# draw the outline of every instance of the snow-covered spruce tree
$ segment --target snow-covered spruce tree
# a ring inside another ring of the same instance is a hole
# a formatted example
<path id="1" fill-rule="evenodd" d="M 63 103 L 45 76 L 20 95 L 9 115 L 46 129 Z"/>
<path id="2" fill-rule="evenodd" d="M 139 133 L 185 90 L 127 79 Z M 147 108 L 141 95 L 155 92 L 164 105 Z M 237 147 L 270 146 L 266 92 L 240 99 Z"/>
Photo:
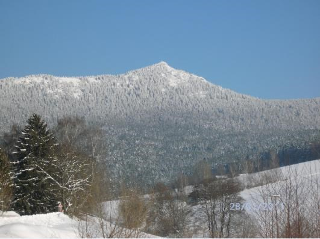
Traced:
<path id="1" fill-rule="evenodd" d="M 4 151 L 0 148 L 0 213 L 7 210 L 9 208 L 11 200 L 12 194 L 12 189 L 13 185 L 12 181 L 12 177 L 9 160 L 7 156 Z"/>
<path id="2" fill-rule="evenodd" d="M 55 140 L 52 134 L 48 129 L 46 124 L 39 115 L 34 114 L 28 119 L 28 123 L 25 127 L 15 147 L 17 149 L 14 151 L 15 159 L 13 162 L 14 172 L 14 184 L 15 182 L 14 194 L 13 209 L 23 215 L 29 215 L 39 213 L 46 213 L 54 211 L 57 205 L 56 191 L 57 185 L 54 180 L 56 172 L 56 160 L 53 153 L 56 145 Z"/>

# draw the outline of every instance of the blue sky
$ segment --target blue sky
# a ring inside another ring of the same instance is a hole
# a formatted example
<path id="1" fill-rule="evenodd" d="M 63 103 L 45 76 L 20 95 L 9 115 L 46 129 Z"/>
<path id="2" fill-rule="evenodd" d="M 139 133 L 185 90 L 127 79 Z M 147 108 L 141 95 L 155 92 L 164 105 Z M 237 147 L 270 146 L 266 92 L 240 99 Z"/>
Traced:
<path id="1" fill-rule="evenodd" d="M 23 76 L 33 74 L 49 74 L 61 76 L 73 76 L 123 73 L 129 70 L 136 69 L 165 60 L 172 67 L 185 70 L 203 77 L 213 83 L 238 92 L 262 98 L 271 98 L 284 99 L 320 97 L 320 0 L 275 0 L 263 1 L 227 0 L 223 1 L 207 0 L 147 0 L 83 1 L 79 0 L 59 1 L 37 0 L 24 1 L 0 0 L 0 78 Z"/>

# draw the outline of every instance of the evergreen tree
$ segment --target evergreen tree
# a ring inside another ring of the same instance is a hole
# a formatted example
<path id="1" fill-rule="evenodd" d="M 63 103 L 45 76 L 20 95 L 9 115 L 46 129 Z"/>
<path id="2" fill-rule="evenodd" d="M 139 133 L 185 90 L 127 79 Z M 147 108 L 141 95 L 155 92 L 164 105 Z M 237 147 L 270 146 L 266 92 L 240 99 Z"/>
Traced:
<path id="1" fill-rule="evenodd" d="M 23 215 L 27 215 L 39 213 L 46 213 L 54 211 L 57 205 L 55 176 L 56 171 L 56 160 L 53 155 L 54 149 L 56 145 L 54 137 L 48 129 L 46 123 L 41 119 L 39 115 L 34 114 L 28 119 L 28 123 L 25 127 L 15 147 L 16 149 L 14 153 L 15 159 L 13 163 L 14 169 L 15 194 L 13 204 L 14 210 Z"/>
<path id="2" fill-rule="evenodd" d="M 12 187 L 13 187 L 11 174 L 10 165 L 8 158 L 4 151 L 0 148 L 0 211 L 5 211 L 9 208 L 11 200 L 12 192 Z"/>

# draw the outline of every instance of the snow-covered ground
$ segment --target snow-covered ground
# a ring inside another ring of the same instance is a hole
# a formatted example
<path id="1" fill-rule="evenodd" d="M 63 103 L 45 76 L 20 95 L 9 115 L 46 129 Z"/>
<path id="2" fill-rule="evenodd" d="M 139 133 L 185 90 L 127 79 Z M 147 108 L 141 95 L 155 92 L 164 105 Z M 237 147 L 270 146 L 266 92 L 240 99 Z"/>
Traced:
<path id="1" fill-rule="evenodd" d="M 81 238 L 85 236 L 85 227 L 88 227 L 87 236 L 101 238 L 102 236 L 100 228 L 100 221 L 96 218 L 88 217 L 88 224 L 86 225 L 85 221 L 80 221 L 76 218 L 72 219 L 60 212 L 44 214 L 40 214 L 29 216 L 21 216 L 14 212 L 7 212 L 3 213 L 0 213 L 0 238 Z M 152 238 L 157 236 L 140 232 L 132 232 L 130 230 L 117 227 L 105 221 L 105 228 L 115 229 L 124 235 L 130 235 L 131 232 L 134 237 L 137 235 L 144 238 Z M 111 204 L 105 202 L 108 208 L 112 204 L 117 204 L 114 200 Z"/>
<path id="2" fill-rule="evenodd" d="M 0 238 L 74 238 L 79 237 L 78 232 L 78 222 L 70 218 L 62 213 L 55 213 L 43 214 L 28 216 L 21 216 L 13 212 L 8 212 L 4 213 L 0 213 Z"/>
<path id="3" fill-rule="evenodd" d="M 44 214 L 40 214 L 29 216 L 21 216 L 14 212 L 11 211 L 7 212 L 0 212 L 0 238 L 80 238 L 85 236 L 85 227 L 88 227 L 87 236 L 101 238 L 102 236 L 100 226 L 101 221 L 96 218 L 89 216 L 87 226 L 85 221 L 80 221 L 76 218 L 72 219 L 66 215 L 59 212 Z M 104 223 L 106 231 L 115 229 L 120 233 L 117 237 L 122 234 L 125 235 L 130 235 L 131 232 L 134 237 L 138 236 L 145 238 L 152 238 L 157 236 L 140 232 L 133 232 L 127 229 L 122 228 L 104 220 Z M 118 209 L 119 201 L 111 201 L 103 203 L 103 207 L 105 212 L 105 216 L 114 222 L 118 219 Z"/>
<path id="4" fill-rule="evenodd" d="M 266 173 L 272 173 L 280 170 L 284 177 L 284 178 L 288 178 L 288 177 L 293 171 L 298 173 L 297 174 L 301 177 L 311 177 L 320 176 L 320 158 L 319 160 L 315 160 L 301 163 L 274 169 L 259 172 L 251 174 L 241 174 L 238 178 L 240 181 L 244 183 L 251 180 L 261 178 L 262 175 Z"/>
<path id="5" fill-rule="evenodd" d="M 0 238 L 80 238 L 79 227 L 82 224 L 76 219 L 72 219 L 62 213 L 53 213 L 28 216 L 20 216 L 14 212 L 0 212 Z M 301 190 L 307 187 L 308 184 L 312 184 L 315 180 L 320 180 L 320 160 L 307 162 L 270 170 L 253 174 L 244 174 L 239 176 L 238 178 L 245 186 L 248 181 L 257 180 L 266 174 L 277 176 L 277 178 L 273 178 L 269 184 L 246 189 L 240 192 L 240 196 L 244 199 L 243 205 L 244 203 L 253 204 L 258 202 L 251 200 L 272 186 L 275 189 L 283 184 L 291 178 L 295 179 L 292 181 L 305 185 Z M 190 230 L 193 231 L 193 236 L 198 236 L 200 237 L 206 235 L 206 228 L 205 215 L 201 212 L 199 204 L 191 207 L 190 224 Z M 103 207 L 109 219 L 115 220 L 118 216 L 118 211 L 119 201 L 112 201 L 103 203 Z M 142 233 L 141 237 L 156 237 L 152 235 Z M 186 190 L 189 194 L 192 190 L 192 187 L 188 186 Z M 310 199 L 307 194 L 306 196 Z"/>
<path id="6" fill-rule="evenodd" d="M 249 203 L 252 198 L 271 187 L 275 188 L 283 186 L 290 178 L 294 182 L 307 185 L 315 182 L 320 180 L 320 160 L 311 161 L 297 164 L 296 164 L 275 169 L 260 172 L 252 174 L 243 174 L 238 177 L 241 182 L 245 185 L 250 181 L 257 181 L 261 178 L 263 179 L 265 175 L 270 175 L 275 178 L 270 178 L 271 183 L 267 185 L 264 185 L 243 190 L 240 195 L 245 201 Z M 280 194 L 276 196 L 281 196 Z"/>

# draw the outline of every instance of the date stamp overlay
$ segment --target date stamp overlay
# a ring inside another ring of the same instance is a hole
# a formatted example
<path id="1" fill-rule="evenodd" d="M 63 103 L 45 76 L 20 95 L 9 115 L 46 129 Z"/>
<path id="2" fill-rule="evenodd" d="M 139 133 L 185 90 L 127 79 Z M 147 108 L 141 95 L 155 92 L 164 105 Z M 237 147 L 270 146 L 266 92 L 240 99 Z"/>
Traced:
<path id="1" fill-rule="evenodd" d="M 282 202 L 272 203 L 251 203 L 247 202 L 243 203 L 238 203 L 230 203 L 229 206 L 230 211 L 241 211 L 245 210 L 246 211 L 267 211 L 280 210 L 281 212 L 285 208 L 283 203 Z"/>

